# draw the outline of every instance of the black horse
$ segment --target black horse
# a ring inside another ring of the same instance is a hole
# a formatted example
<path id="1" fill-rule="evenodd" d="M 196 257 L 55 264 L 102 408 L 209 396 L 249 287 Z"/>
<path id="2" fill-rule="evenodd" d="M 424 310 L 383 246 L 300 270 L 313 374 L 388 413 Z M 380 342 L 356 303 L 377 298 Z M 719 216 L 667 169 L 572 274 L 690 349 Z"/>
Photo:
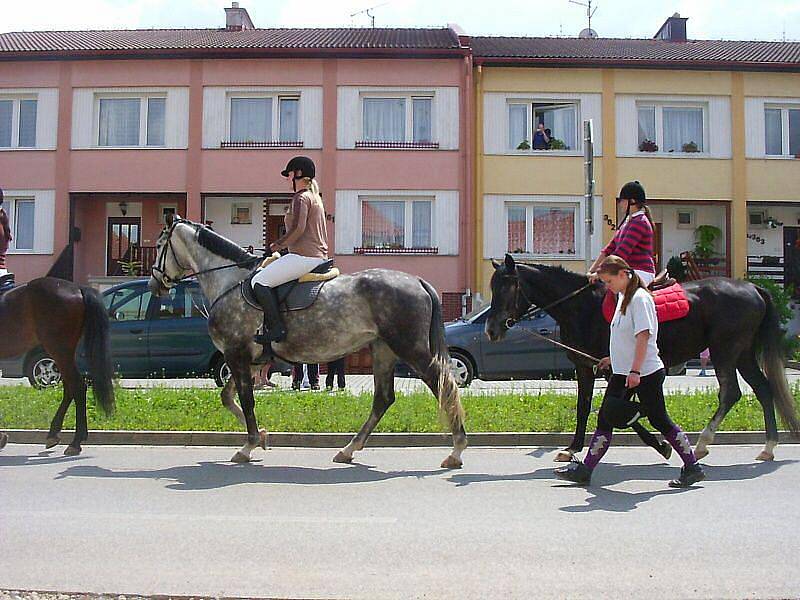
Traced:
<path id="1" fill-rule="evenodd" d="M 753 389 L 763 409 L 767 443 L 757 459 L 772 460 L 778 440 L 775 405 L 789 429 L 796 434 L 800 431 L 800 419 L 786 380 L 781 344 L 782 334 L 776 309 L 768 291 L 749 282 L 724 278 L 709 278 L 683 284 L 690 306 L 689 314 L 684 318 L 659 325 L 658 345 L 663 362 L 668 366 L 678 365 L 696 357 L 706 348 L 710 350 L 720 388 L 718 409 L 701 434 L 695 452 L 698 458 L 704 457 L 724 417 L 741 397 L 736 370 Z M 507 254 L 504 263 L 493 261 L 495 268 L 491 281 L 492 301 L 485 331 L 492 341 L 501 339 L 508 327 L 508 319 L 516 320 L 533 305 L 542 307 L 555 303 L 548 311 L 559 323 L 562 342 L 594 357 L 608 356 L 610 329 L 602 314 L 602 303 L 607 288 L 600 282 L 590 286 L 587 277 L 558 267 L 516 264 L 512 256 Z M 568 356 L 575 365 L 578 383 L 577 424 L 574 440 L 555 460 L 566 461 L 583 448 L 595 377 L 592 360 L 569 351 Z M 637 431 L 644 440 L 663 454 L 663 450 L 654 437 L 640 427 Z"/>

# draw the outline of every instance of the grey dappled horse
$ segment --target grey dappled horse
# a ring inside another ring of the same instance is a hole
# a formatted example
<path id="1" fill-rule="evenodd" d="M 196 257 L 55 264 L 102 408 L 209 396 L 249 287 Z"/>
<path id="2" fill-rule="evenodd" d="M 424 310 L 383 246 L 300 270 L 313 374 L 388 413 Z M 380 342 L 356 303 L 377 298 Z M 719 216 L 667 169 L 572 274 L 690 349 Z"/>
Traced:
<path id="1" fill-rule="evenodd" d="M 414 369 L 437 398 L 440 411 L 446 418 L 453 435 L 453 451 L 442 463 L 443 468 L 458 468 L 462 465 L 461 454 L 467 443 L 458 389 L 450 370 L 439 299 L 432 287 L 422 279 L 401 272 L 382 269 L 371 269 L 350 275 L 342 275 L 327 282 L 310 308 L 284 314 L 289 336 L 283 341 L 272 346 L 279 357 L 297 363 L 324 363 L 343 357 L 369 344 L 372 352 L 375 390 L 371 414 L 355 437 L 334 458 L 335 462 L 350 463 L 354 452 L 364 447 L 368 437 L 394 400 L 394 368 L 399 359 Z M 163 294 L 183 278 L 196 274 L 209 306 L 208 325 L 212 341 L 223 353 L 232 375 L 222 390 L 222 403 L 247 427 L 248 441 L 233 457 L 233 462 L 249 462 L 252 449 L 266 446 L 266 432 L 258 429 L 255 416 L 252 380 L 253 362 L 263 349 L 252 340 L 262 321 L 262 313 L 244 302 L 238 284 L 249 276 L 258 259 L 225 238 L 201 225 L 176 217 L 163 231 L 157 243 L 157 260 L 149 284 L 152 293 Z M 238 392 L 241 407 L 235 400 L 234 391 Z"/>

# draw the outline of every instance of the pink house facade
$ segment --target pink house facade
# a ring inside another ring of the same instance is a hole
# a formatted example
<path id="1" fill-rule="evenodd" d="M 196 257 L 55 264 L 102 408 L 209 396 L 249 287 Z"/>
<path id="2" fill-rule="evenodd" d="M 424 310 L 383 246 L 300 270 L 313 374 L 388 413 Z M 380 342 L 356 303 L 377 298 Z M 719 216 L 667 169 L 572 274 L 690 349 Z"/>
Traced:
<path id="1" fill-rule="evenodd" d="M 21 246 L 10 248 L 9 267 L 22 282 L 51 272 L 102 286 L 135 269 L 147 271 L 166 213 L 176 212 L 211 226 L 244 247 L 263 248 L 280 233 L 290 191 L 280 172 L 290 157 L 300 153 L 314 158 L 326 209 L 332 250 L 341 271 L 351 272 L 374 267 L 396 268 L 425 278 L 440 291 L 450 317 L 459 315 L 470 288 L 472 195 L 471 60 L 467 42 L 452 30 L 283 30 L 253 29 L 244 9 L 231 8 L 225 30 L 0 33 L 0 184 L 15 209 L 11 217 Z"/>

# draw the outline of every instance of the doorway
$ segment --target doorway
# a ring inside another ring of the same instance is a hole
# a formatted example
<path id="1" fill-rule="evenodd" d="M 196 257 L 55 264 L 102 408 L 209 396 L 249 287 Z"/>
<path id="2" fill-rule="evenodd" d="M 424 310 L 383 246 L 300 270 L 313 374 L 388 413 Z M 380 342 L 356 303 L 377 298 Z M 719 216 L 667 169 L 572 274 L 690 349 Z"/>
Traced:
<path id="1" fill-rule="evenodd" d="M 125 275 L 121 262 L 131 261 L 132 247 L 140 244 L 141 234 L 141 217 L 109 217 L 107 231 L 107 263 L 106 276 L 120 276 Z"/>

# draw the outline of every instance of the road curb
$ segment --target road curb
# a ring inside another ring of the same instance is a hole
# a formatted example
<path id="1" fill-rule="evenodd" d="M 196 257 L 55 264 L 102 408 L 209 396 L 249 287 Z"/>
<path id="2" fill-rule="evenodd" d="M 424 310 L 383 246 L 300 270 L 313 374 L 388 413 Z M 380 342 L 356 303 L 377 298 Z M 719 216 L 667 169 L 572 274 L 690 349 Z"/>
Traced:
<path id="1" fill-rule="evenodd" d="M 240 432 L 168 431 L 114 431 L 92 430 L 86 444 L 95 445 L 207 446 L 242 446 L 246 440 L 246 435 Z M 498 447 L 532 446 L 555 447 L 565 446 L 571 442 L 573 434 L 549 432 L 477 432 L 468 434 L 469 445 L 473 447 L 493 446 Z M 337 448 L 345 446 L 353 437 L 354 433 L 318 433 L 270 432 L 266 443 L 272 447 Z M 375 433 L 370 436 L 368 444 L 372 448 L 452 446 L 451 435 L 442 433 Z M 714 445 L 759 444 L 765 442 L 765 434 L 762 430 L 741 432 L 717 432 Z M 9 435 L 9 442 L 23 444 L 44 444 L 47 437 L 47 430 L 32 430 L 13 429 L 4 431 Z M 642 442 L 634 432 L 620 432 L 614 434 L 614 446 L 644 446 Z M 792 438 L 788 432 L 780 432 L 781 443 L 799 443 L 796 438 Z M 74 432 L 65 430 L 61 435 L 61 442 L 67 444 Z M 687 432 L 692 444 L 697 442 L 700 432 Z"/>

